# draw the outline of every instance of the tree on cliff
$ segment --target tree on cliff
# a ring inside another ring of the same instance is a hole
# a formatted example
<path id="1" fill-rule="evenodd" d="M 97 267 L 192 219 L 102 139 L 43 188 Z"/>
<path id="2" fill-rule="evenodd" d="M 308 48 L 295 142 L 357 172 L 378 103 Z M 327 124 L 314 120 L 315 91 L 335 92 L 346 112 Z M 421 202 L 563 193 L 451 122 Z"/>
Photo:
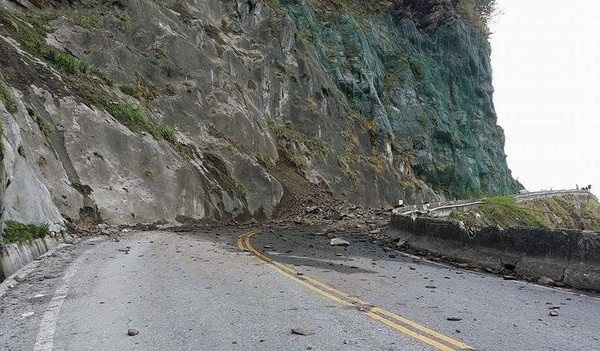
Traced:
<path id="1" fill-rule="evenodd" d="M 489 33 L 487 25 L 489 21 L 493 16 L 496 11 L 496 0 L 393 0 L 389 11 L 395 18 L 407 18 L 412 20 L 422 29 L 429 31 L 433 31 L 444 20 L 458 15 L 471 24 L 487 37 Z"/>

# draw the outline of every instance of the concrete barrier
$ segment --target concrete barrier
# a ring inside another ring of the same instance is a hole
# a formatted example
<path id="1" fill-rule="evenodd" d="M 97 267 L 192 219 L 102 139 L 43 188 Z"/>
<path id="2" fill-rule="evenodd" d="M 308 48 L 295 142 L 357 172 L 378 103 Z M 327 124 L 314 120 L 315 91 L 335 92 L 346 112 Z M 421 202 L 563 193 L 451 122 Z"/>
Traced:
<path id="1" fill-rule="evenodd" d="M 9 244 L 3 247 L 0 251 L 0 282 L 20 269 L 36 258 L 43 254 L 59 243 L 58 239 L 51 237 L 45 237 L 47 238 L 37 239 L 23 243 L 19 243 Z"/>
<path id="2" fill-rule="evenodd" d="M 429 217 L 411 217 L 394 212 L 388 234 L 392 239 L 404 242 L 410 248 L 456 259 L 465 262 L 475 262 L 481 266 L 499 270 L 509 267 L 514 269 L 516 273 L 525 277 L 536 278 L 544 276 L 577 288 L 600 290 L 600 233 L 572 230 L 554 230 L 525 227 L 513 227 L 503 230 L 497 227 L 491 227 L 475 230 L 463 226 L 459 222 Z"/>

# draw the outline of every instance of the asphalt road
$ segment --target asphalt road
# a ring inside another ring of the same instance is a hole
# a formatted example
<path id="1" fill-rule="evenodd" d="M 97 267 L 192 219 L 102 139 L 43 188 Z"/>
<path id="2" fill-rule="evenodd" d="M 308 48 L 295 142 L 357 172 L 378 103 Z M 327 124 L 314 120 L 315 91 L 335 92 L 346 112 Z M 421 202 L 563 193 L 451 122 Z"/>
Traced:
<path id="1" fill-rule="evenodd" d="M 462 270 L 385 251 L 357 234 L 339 234 L 351 242 L 349 247 L 332 247 L 329 238 L 309 230 L 278 230 L 256 234 L 243 243 L 236 239 L 246 231 L 232 227 L 182 233 L 164 232 L 129 233 L 118 242 L 104 238 L 95 238 L 61 248 L 39 263 L 40 268 L 23 277 L 23 281 L 0 298 L 0 350 L 378 350 L 460 350 L 459 344 L 481 350 L 600 350 L 600 336 L 596 322 L 600 314 L 600 299 L 586 294 L 548 288 L 517 281 L 505 281 L 495 276 Z M 274 259 L 269 263 L 256 257 L 263 253 Z M 550 307 L 559 307 L 557 317 L 549 316 Z M 134 329 L 140 333 L 129 337 L 128 329 Z M 293 335 L 292 328 L 309 335 Z"/>

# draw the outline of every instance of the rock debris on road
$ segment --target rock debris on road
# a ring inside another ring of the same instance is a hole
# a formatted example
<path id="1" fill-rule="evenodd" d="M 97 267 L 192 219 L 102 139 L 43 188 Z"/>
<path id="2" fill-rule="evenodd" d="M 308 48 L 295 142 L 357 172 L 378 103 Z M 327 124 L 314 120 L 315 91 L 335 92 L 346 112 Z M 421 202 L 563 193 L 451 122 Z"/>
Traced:
<path id="1" fill-rule="evenodd" d="M 33 350 L 39 334 L 49 335 L 54 350 L 251 350 L 433 350 L 437 349 L 366 316 L 374 305 L 480 349 L 491 350 L 525 350 L 555 349 L 597 350 L 600 343 L 593 320 L 600 314 L 600 301 L 594 296 L 550 288 L 409 257 L 374 244 L 365 234 L 344 231 L 324 233 L 300 226 L 295 229 L 273 228 L 253 237 L 251 243 L 276 261 L 292 268 L 300 279 L 315 279 L 373 305 L 350 308 L 316 293 L 236 247 L 236 237 L 243 232 L 229 227 L 205 229 L 197 228 L 184 233 L 164 232 L 131 232 L 114 241 L 101 238 L 66 246 L 42 260 L 39 269 L 19 278 L 20 282 L 0 299 L 0 350 Z M 55 315 L 55 330 L 42 330 L 42 319 Z M 56 296 L 64 299 L 59 313 L 48 313 Z M 78 258 L 82 262 L 67 280 L 65 274 Z M 348 246 L 331 246 L 334 237 L 353 243 Z"/>

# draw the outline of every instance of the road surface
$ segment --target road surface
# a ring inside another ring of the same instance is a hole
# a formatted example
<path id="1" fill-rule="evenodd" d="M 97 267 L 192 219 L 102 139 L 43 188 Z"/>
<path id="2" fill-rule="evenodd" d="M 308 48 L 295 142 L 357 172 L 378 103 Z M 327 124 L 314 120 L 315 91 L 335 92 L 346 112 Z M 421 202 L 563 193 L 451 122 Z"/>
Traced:
<path id="1" fill-rule="evenodd" d="M 117 242 L 107 238 L 92 238 L 59 249 L 38 263 L 40 268 L 19 279 L 20 283 L 0 296 L 0 350 L 401 350 L 459 350 L 465 348 L 482 350 L 600 350 L 600 336 L 596 322 L 600 315 L 600 300 L 594 295 L 549 288 L 518 281 L 506 281 L 499 277 L 460 269 L 385 251 L 359 234 L 343 233 L 336 234 L 351 242 L 349 247 L 331 246 L 329 237 L 308 229 L 278 229 L 261 231 L 225 227 L 177 233 L 160 231 L 129 233 Z M 558 311 L 558 316 L 548 315 L 553 310 Z"/>

